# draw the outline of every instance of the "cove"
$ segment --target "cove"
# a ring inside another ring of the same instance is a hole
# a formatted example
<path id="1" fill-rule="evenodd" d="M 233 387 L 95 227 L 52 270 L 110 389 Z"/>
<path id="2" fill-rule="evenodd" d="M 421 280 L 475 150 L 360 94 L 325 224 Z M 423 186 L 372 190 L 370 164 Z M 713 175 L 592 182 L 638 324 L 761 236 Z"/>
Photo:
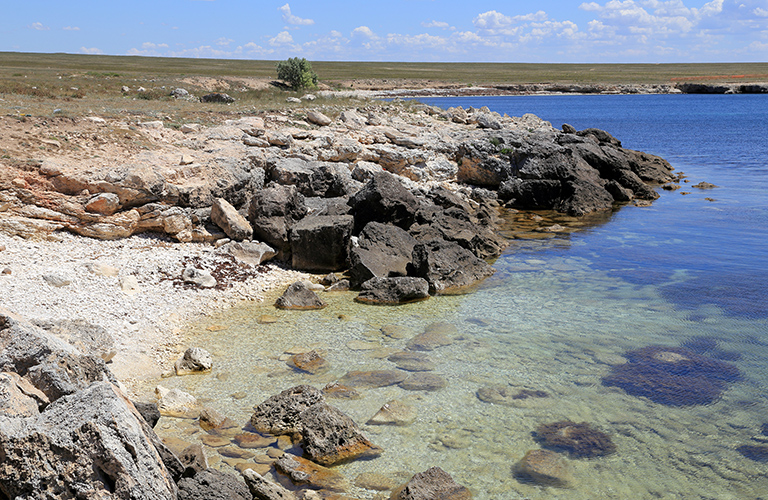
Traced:
<path id="1" fill-rule="evenodd" d="M 272 296 L 260 305 L 247 303 L 190 328 L 189 345 L 203 346 L 213 354 L 216 365 L 211 375 L 170 378 L 160 383 L 188 391 L 240 424 L 248 421 L 254 405 L 290 386 L 306 383 L 320 388 L 354 370 L 393 369 L 396 365 L 387 358 L 435 321 L 452 325 L 451 344 L 426 352 L 446 387 L 432 391 L 409 391 L 397 386 L 361 390 L 360 400 L 329 400 L 359 423 L 369 439 L 386 450 L 380 458 L 335 467 L 353 482 L 362 472 L 376 472 L 404 481 L 416 473 L 438 464 L 478 498 L 756 498 L 768 489 L 765 463 L 740 453 L 740 446 L 761 444 L 766 402 L 768 260 L 764 245 L 768 231 L 768 139 L 762 131 L 767 115 L 764 96 L 658 96 L 558 96 L 422 99 L 426 103 L 441 106 L 487 106 L 492 110 L 517 116 L 530 111 L 558 127 L 567 122 L 577 128 L 597 127 L 609 131 L 627 147 L 660 155 L 689 177 L 678 191 L 663 192 L 650 208 L 627 206 L 585 224 L 549 213 L 533 214 L 574 229 L 545 239 L 516 239 L 494 263 L 497 272 L 472 294 L 440 297 L 399 307 L 374 307 L 354 303 L 350 293 L 323 294 L 329 306 L 318 312 L 275 311 Z M 686 345 L 737 367 L 741 375 L 709 404 L 667 405 L 603 382 L 615 367 L 631 361 L 627 354 L 652 345 L 674 350 Z M 540 425 L 566 420 L 588 423 L 611 436 L 617 451 L 605 456 L 567 458 L 574 479 L 571 489 L 544 487 L 517 478 L 512 467 L 527 451 L 542 447 L 534 435 Z M 396 399 L 416 409 L 417 419 L 408 426 L 365 425 L 383 404 Z M 316 375 L 299 374 L 285 363 L 292 351 L 318 348 L 331 365 L 327 372 Z M 200 432 L 196 422 L 163 419 L 157 429 L 163 435 L 187 437 Z M 511 395 L 540 390 L 546 397 L 511 398 L 503 403 L 480 399 L 486 388 L 507 387 Z M 375 491 L 352 487 L 352 498 L 375 498 Z M 719 187 L 709 191 L 691 187 L 703 180 Z M 392 325 L 403 334 L 388 336 L 381 329 Z M 258 318 L 267 313 L 278 321 L 264 325 Z"/>

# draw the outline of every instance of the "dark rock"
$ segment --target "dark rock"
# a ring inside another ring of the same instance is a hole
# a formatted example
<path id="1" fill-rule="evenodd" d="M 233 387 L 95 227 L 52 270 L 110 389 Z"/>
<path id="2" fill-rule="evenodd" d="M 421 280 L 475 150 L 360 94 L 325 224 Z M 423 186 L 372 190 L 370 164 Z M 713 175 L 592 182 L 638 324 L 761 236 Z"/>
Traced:
<path id="1" fill-rule="evenodd" d="M 609 435 L 593 428 L 587 422 L 577 423 L 566 421 L 562 421 L 553 423 L 540 425 L 536 432 L 536 438 L 542 445 L 555 451 L 566 451 L 573 457 L 592 457 L 608 455 L 617 451 Z"/>
<path id="2" fill-rule="evenodd" d="M 497 257 L 506 244 L 494 232 L 471 217 L 469 213 L 459 208 L 455 207 L 434 214 L 422 224 L 417 224 L 411 227 L 410 232 L 418 241 L 428 241 L 434 239 L 442 239 L 455 242 L 482 259 Z"/>
<path id="3" fill-rule="evenodd" d="M 302 437 L 302 446 L 306 455 L 312 460 L 322 465 L 328 466 L 349 461 L 359 457 L 373 457 L 381 454 L 383 450 L 370 442 L 360 431 L 356 423 L 349 417 L 336 408 L 324 403 L 317 403 L 301 413 Z"/>
<path id="4" fill-rule="evenodd" d="M 494 270 L 487 263 L 456 243 L 442 240 L 433 240 L 415 246 L 413 252 L 412 275 L 426 279 L 429 283 L 431 293 L 446 293 L 459 291 L 463 288 L 473 285 L 493 274 Z"/>
<path id="5" fill-rule="evenodd" d="M 310 310 L 323 308 L 328 305 L 323 301 L 311 290 L 309 290 L 305 284 L 301 282 L 296 282 L 289 286 L 282 296 L 277 299 L 275 306 L 281 309 L 300 310 Z"/>
<path id="6" fill-rule="evenodd" d="M 648 346 L 644 348 L 626 353 L 627 363 L 613 367 L 611 373 L 603 378 L 603 385 L 620 387 L 630 394 L 646 397 L 657 403 L 673 406 L 681 406 L 710 404 L 718 399 L 729 383 L 737 380 L 741 377 L 738 368 L 731 364 L 704 356 L 683 347 Z"/>
<path id="7" fill-rule="evenodd" d="M 562 456 L 552 451 L 546 450 L 529 450 L 521 460 L 516 464 L 513 469 L 515 476 L 520 480 L 534 483 L 545 486 L 551 486 L 561 488 L 570 488 L 573 484 L 573 472 L 571 467 Z"/>
<path id="8" fill-rule="evenodd" d="M 248 488 L 238 477 L 215 469 L 208 468 L 188 478 L 182 478 L 178 483 L 178 500 L 252 500 L 253 497 Z"/>
<path id="9" fill-rule="evenodd" d="M 271 397 L 255 407 L 250 423 L 257 431 L 276 435 L 300 433 L 302 429 L 300 417 L 301 413 L 324 400 L 322 391 L 307 385 L 301 385 L 283 391 L 279 394 Z"/>
<path id="10" fill-rule="evenodd" d="M 414 475 L 409 482 L 405 484 L 402 488 L 394 492 L 390 498 L 394 500 L 468 500 L 472 498 L 471 492 L 467 488 L 456 483 L 450 475 L 439 467 L 433 467 L 425 471 Z"/>
<path id="11" fill-rule="evenodd" d="M 737 451 L 745 457 L 751 460 L 761 462 L 768 462 L 768 445 L 742 445 L 737 447 Z"/>
<path id="12" fill-rule="evenodd" d="M 336 271 L 347 267 L 348 253 L 348 242 L 354 222 L 353 217 L 348 215 L 339 216 L 316 216 L 306 217 L 293 226 L 290 236 L 293 268 L 308 271 L 319 272 Z"/>
<path id="13" fill-rule="evenodd" d="M 206 103 L 222 103 L 227 104 L 236 102 L 234 98 L 225 93 L 212 93 L 205 95 L 200 98 L 201 102 Z"/>
<path id="14" fill-rule="evenodd" d="M 199 443 L 193 444 L 184 449 L 179 456 L 180 461 L 184 467 L 183 477 L 191 477 L 208 468 L 208 462 L 202 447 L 202 444 Z"/>
<path id="15" fill-rule="evenodd" d="M 77 491 L 80 498 L 133 498 L 165 500 L 176 498 L 176 487 L 172 474 L 157 457 L 173 456 L 121 392 L 108 382 L 97 382 L 78 392 L 64 396 L 49 405 L 37 418 L 17 419 L 0 417 L 0 446 L 3 458 L 0 468 L 0 483 L 3 493 L 9 498 L 76 498 L 70 492 Z"/>
<path id="16" fill-rule="evenodd" d="M 353 288 L 357 288 L 365 282 L 374 277 L 383 277 L 405 276 L 407 272 L 407 267 L 412 258 L 413 247 L 419 242 L 401 228 L 393 225 L 376 222 L 369 222 L 361 231 L 358 241 L 359 246 L 351 249 L 350 256 L 350 283 Z"/>
<path id="17" fill-rule="evenodd" d="M 278 252 L 277 259 L 288 259 L 290 255 L 290 245 L 289 232 L 295 223 L 305 217 L 307 213 L 307 209 L 304 203 L 304 197 L 298 191 L 295 186 L 285 186 L 274 185 L 254 192 L 249 207 L 249 219 L 254 231 L 253 238 L 266 242 Z"/>
<path id="18" fill-rule="evenodd" d="M 358 188 L 359 184 L 353 180 L 349 169 L 345 164 L 326 162 L 306 161 L 299 158 L 280 158 L 273 163 L 269 163 L 267 167 L 267 173 L 270 179 L 282 185 L 294 185 L 305 197 L 316 197 L 329 198 L 349 195 Z"/>
<path id="19" fill-rule="evenodd" d="M 394 175 L 386 172 L 379 172 L 374 174 L 369 182 L 356 194 L 349 201 L 355 220 L 355 233 L 360 232 L 365 225 L 372 221 L 392 224 L 405 229 L 409 228 L 415 220 L 415 215 L 419 207 L 419 200 L 399 182 Z"/>
<path id="20" fill-rule="evenodd" d="M 399 277 L 386 278 L 376 277 L 371 279 L 362 284 L 361 293 L 354 299 L 358 302 L 369 304 L 384 305 L 394 305 L 407 303 L 424 300 L 429 298 L 429 284 L 424 278 L 401 276 Z"/>
<path id="21" fill-rule="evenodd" d="M 137 402 L 133 402 L 134 406 L 139 413 L 145 421 L 150 427 L 154 428 L 161 417 L 158 407 L 156 403 Z"/>

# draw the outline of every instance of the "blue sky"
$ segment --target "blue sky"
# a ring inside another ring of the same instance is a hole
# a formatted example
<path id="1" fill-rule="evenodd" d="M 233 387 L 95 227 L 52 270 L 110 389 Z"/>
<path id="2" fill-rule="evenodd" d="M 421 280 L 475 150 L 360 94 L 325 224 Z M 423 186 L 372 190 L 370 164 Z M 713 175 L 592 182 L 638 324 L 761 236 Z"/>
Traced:
<path id="1" fill-rule="evenodd" d="M 768 0 L 540 0 L 536 1 L 434 0 L 313 1 L 307 0 L 117 0 L 26 0 L 5 8 L 0 19 L 0 51 L 88 53 L 97 54 L 280 60 L 296 56 L 316 60 L 491 62 L 768 62 Z"/>

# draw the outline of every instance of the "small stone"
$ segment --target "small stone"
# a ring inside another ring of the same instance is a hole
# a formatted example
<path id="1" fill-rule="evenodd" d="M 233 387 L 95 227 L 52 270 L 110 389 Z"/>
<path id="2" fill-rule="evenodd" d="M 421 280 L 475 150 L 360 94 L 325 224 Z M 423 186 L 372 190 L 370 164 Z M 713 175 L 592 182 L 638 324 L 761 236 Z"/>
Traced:
<path id="1" fill-rule="evenodd" d="M 232 458 L 247 460 L 253 458 L 256 454 L 253 452 L 242 449 L 238 447 L 230 446 L 224 446 L 217 450 L 219 454 L 225 457 Z"/>
<path id="2" fill-rule="evenodd" d="M 207 446 L 215 448 L 226 446 L 230 444 L 230 440 L 223 437 L 206 434 L 201 437 L 201 442 Z"/>
<path id="3" fill-rule="evenodd" d="M 398 325 L 385 325 L 381 330 L 382 334 L 389 338 L 398 339 L 404 339 L 413 336 L 413 331 L 405 327 Z"/>
<path id="4" fill-rule="evenodd" d="M 321 126 L 326 126 L 333 122 L 331 119 L 322 113 L 317 111 L 310 111 L 307 115 L 307 121 L 314 124 Z"/>
<path id="5" fill-rule="evenodd" d="M 360 351 L 367 351 L 376 350 L 382 346 L 378 342 L 374 342 L 357 340 L 354 340 L 347 343 L 347 347 L 351 350 Z"/>
<path id="6" fill-rule="evenodd" d="M 249 462 L 241 462 L 235 465 L 235 469 L 242 473 L 247 470 L 251 470 L 256 473 L 262 476 L 268 474 L 272 468 L 272 464 L 261 464 Z"/>
<path id="7" fill-rule="evenodd" d="M 96 275 L 101 276 L 116 277 L 119 273 L 119 269 L 102 263 L 96 262 L 90 262 L 85 265 L 89 272 Z"/>
<path id="8" fill-rule="evenodd" d="M 174 366 L 177 376 L 186 375 L 197 372 L 204 372 L 212 370 L 212 356 L 204 349 L 198 347 L 194 347 L 186 350 L 182 358 L 176 361 Z"/>
<path id="9" fill-rule="evenodd" d="M 412 424 L 415 420 L 417 416 L 417 412 L 414 408 L 399 401 L 393 400 L 383 405 L 381 409 L 366 423 L 369 425 L 385 425 L 406 426 Z"/>
<path id="10" fill-rule="evenodd" d="M 427 326 L 424 332 L 411 339 L 406 346 L 408 350 L 423 351 L 431 351 L 437 348 L 450 345 L 454 343 L 453 337 L 458 334 L 456 327 L 450 323 L 442 322 L 437 322 Z"/>
<path id="11" fill-rule="evenodd" d="M 158 404 L 158 409 L 162 415 L 166 416 L 182 418 L 197 418 L 200 413 L 200 407 L 196 399 L 191 395 L 178 389 L 170 389 L 157 385 L 155 392 L 159 399 Z"/>
<path id="12" fill-rule="evenodd" d="M 309 290 L 305 284 L 299 281 L 290 285 L 284 294 L 276 300 L 275 306 L 280 309 L 299 310 L 305 310 L 322 309 L 328 305 L 318 297 L 313 291 Z"/>
<path id="13" fill-rule="evenodd" d="M 203 288 L 211 288 L 217 285 L 216 279 L 207 271 L 189 267 L 183 271 L 182 276 L 184 282 L 196 285 Z"/>
<path id="14" fill-rule="evenodd" d="M 394 490 L 400 483 L 395 479 L 380 473 L 372 472 L 366 472 L 358 475 L 355 479 L 355 486 L 369 490 L 382 491 Z"/>
<path id="15" fill-rule="evenodd" d="M 344 375 L 339 381 L 339 383 L 345 385 L 353 387 L 366 387 L 371 388 L 384 387 L 398 384 L 406 379 L 407 374 L 399 370 L 375 370 L 371 371 L 351 371 Z"/>
<path id="16" fill-rule="evenodd" d="M 285 453 L 282 449 L 278 448 L 269 448 L 267 451 L 267 455 L 271 458 L 278 459 L 284 455 Z"/>
<path id="17" fill-rule="evenodd" d="M 323 389 L 323 392 L 326 397 L 337 399 L 358 399 L 362 396 L 359 392 L 352 388 L 335 382 L 327 384 Z"/>
<path id="18" fill-rule="evenodd" d="M 121 277 L 120 282 L 121 290 L 128 295 L 134 295 L 140 292 L 140 287 L 136 276 L 132 275 Z"/>
<path id="19" fill-rule="evenodd" d="M 278 322 L 279 318 L 276 317 L 271 315 L 262 315 L 257 318 L 257 323 L 262 324 L 273 324 Z"/>
<path id="20" fill-rule="evenodd" d="M 68 277 L 57 274 L 50 273 L 42 276 L 43 280 L 50 285 L 58 288 L 66 286 L 71 284 L 72 280 Z"/>
<path id="21" fill-rule="evenodd" d="M 193 164 L 195 160 L 192 156 L 185 154 L 181 156 L 179 163 L 179 165 L 186 166 L 184 165 L 189 165 Z"/>
<path id="22" fill-rule="evenodd" d="M 399 369 L 407 371 L 419 372 L 426 371 L 432 371 L 437 367 L 426 354 L 419 352 L 402 351 L 391 354 L 387 359 L 392 362 L 394 362 Z"/>
<path id="23" fill-rule="evenodd" d="M 6 267 L 4 269 L 3 267 L 2 274 L 4 275 L 8 275 L 12 274 L 12 270 L 10 268 Z"/>
<path id="24" fill-rule="evenodd" d="M 350 486 L 342 474 L 331 469 L 316 464 L 309 460 L 286 453 L 275 464 L 277 470 L 289 476 L 292 482 L 299 485 L 308 485 L 314 488 L 317 488 L 340 492 L 346 491 Z"/>

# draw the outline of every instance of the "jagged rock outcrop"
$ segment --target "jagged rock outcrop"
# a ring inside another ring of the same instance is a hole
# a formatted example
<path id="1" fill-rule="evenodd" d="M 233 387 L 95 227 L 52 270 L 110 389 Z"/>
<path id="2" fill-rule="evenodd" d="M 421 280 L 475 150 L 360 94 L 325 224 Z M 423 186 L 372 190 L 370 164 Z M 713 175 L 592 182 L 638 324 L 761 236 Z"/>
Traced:
<path id="1" fill-rule="evenodd" d="M 423 300 L 429 298 L 429 284 L 424 278 L 401 276 L 399 277 L 376 277 L 372 278 L 361 285 L 361 291 L 355 299 L 358 302 L 376 305 L 395 305 L 408 303 Z"/>
<path id="2" fill-rule="evenodd" d="M 493 274 L 494 270 L 490 265 L 456 243 L 437 239 L 415 245 L 413 252 L 412 270 L 409 274 L 423 278 L 428 282 L 431 293 L 446 293 L 457 292 Z"/>
<path id="3" fill-rule="evenodd" d="M 407 266 L 412 261 L 413 247 L 419 242 L 405 230 L 394 225 L 377 222 L 370 222 L 365 225 L 358 238 L 358 246 L 352 248 L 350 252 L 350 286 L 356 288 L 372 278 L 377 277 L 381 278 L 407 275 Z"/>
<path id="4" fill-rule="evenodd" d="M 291 230 L 290 238 L 292 261 L 292 267 L 296 269 L 317 272 L 325 272 L 342 270 L 348 267 L 348 247 L 354 221 L 353 217 L 348 215 L 340 215 L 336 216 L 309 216 L 296 223 Z"/>

